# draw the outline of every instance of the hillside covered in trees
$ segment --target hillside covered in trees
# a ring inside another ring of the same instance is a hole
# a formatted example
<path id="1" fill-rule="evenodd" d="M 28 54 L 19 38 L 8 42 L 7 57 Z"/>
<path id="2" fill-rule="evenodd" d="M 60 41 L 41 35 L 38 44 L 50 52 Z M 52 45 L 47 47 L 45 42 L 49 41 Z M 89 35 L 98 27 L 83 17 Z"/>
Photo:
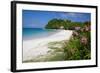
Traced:
<path id="1" fill-rule="evenodd" d="M 58 29 L 62 28 L 67 29 L 72 29 L 76 26 L 78 26 L 83 27 L 84 25 L 83 24 L 85 23 L 79 22 L 73 22 L 70 20 L 57 19 L 54 19 L 50 20 L 46 26 L 45 27 L 45 28 L 50 29 Z"/>

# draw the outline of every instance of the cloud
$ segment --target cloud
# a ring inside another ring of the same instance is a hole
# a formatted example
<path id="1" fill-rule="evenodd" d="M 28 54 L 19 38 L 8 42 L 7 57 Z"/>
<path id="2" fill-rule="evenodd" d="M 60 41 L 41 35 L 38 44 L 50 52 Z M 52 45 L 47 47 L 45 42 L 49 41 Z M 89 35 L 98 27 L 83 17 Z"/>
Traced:
<path id="1" fill-rule="evenodd" d="M 66 16 L 71 17 L 83 17 L 85 15 L 82 13 L 75 13 L 69 12 L 71 13 L 65 13 Z"/>
<path id="2" fill-rule="evenodd" d="M 60 17 L 65 18 L 69 17 L 74 18 L 78 18 L 86 16 L 82 13 L 69 12 L 65 12 L 65 13 L 60 14 Z"/>

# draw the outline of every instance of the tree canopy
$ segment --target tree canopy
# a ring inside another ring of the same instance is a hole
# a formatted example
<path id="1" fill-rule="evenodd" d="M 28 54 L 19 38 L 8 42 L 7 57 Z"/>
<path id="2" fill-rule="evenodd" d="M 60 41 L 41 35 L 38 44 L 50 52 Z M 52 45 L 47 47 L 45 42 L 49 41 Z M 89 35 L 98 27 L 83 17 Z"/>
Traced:
<path id="1" fill-rule="evenodd" d="M 84 26 L 82 25 L 86 22 L 82 23 L 84 22 L 72 22 L 71 20 L 67 20 L 66 18 L 66 20 L 62 19 L 53 19 L 49 21 L 45 27 L 45 28 L 50 29 L 60 29 L 60 27 L 63 27 L 63 29 L 71 29 L 77 26 L 82 27 Z M 87 21 L 86 23 L 88 23 Z"/>

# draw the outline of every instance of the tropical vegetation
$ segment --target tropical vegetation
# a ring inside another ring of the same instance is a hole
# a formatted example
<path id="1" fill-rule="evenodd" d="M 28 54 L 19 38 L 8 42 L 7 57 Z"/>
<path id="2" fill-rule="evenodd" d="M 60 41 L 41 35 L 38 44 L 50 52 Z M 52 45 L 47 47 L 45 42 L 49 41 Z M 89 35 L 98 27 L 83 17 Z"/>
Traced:
<path id="1" fill-rule="evenodd" d="M 90 25 L 91 25 L 90 21 L 84 22 L 73 22 L 70 20 L 57 19 L 53 19 L 49 21 L 45 28 L 48 29 L 57 29 L 72 30 L 73 32 L 73 34 L 69 41 L 63 40 L 65 41 L 60 42 L 53 42 L 49 43 L 49 48 L 53 49 L 60 52 L 62 51 L 63 53 L 63 59 L 66 60 L 78 60 L 91 59 L 91 38 L 90 34 L 91 36 L 91 32 Z M 62 44 L 63 46 L 59 48 L 57 47 L 55 47 L 53 46 L 57 44 Z M 63 44 L 61 43 L 63 42 Z"/>

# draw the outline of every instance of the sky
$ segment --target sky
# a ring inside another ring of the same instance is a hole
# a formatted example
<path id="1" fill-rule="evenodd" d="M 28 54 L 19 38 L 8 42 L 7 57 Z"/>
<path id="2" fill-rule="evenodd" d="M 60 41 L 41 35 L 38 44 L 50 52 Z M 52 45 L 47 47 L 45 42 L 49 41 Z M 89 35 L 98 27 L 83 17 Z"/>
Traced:
<path id="1" fill-rule="evenodd" d="M 45 26 L 45 24 L 46 26 L 49 20 L 50 22 L 50 20 L 55 18 L 60 19 L 66 19 L 70 20 L 74 22 L 81 22 L 90 21 L 91 19 L 91 14 L 89 13 L 83 13 L 69 12 L 61 12 L 47 11 L 42 11 L 28 10 L 23 10 L 22 13 L 22 18 L 23 28 L 44 28 Z"/>

